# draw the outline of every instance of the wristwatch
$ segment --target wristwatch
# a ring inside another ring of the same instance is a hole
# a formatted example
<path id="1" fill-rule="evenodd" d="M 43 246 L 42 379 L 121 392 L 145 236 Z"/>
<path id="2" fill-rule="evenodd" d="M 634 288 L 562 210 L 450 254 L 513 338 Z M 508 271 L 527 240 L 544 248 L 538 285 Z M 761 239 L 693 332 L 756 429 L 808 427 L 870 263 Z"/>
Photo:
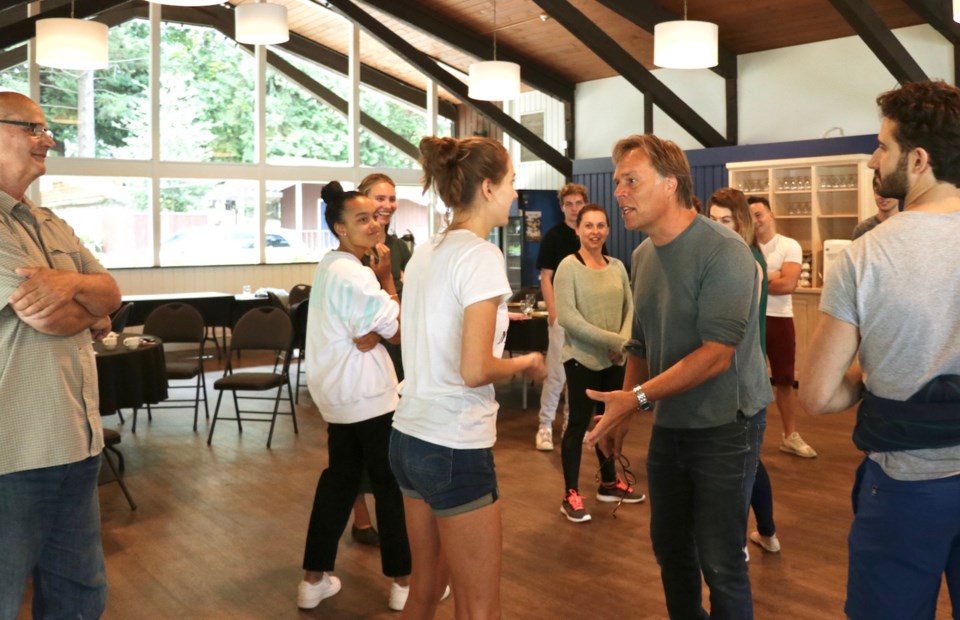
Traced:
<path id="1" fill-rule="evenodd" d="M 649 401 L 641 385 L 637 384 L 633 389 L 633 392 L 636 397 L 638 409 L 642 411 L 653 411 L 653 403 Z"/>

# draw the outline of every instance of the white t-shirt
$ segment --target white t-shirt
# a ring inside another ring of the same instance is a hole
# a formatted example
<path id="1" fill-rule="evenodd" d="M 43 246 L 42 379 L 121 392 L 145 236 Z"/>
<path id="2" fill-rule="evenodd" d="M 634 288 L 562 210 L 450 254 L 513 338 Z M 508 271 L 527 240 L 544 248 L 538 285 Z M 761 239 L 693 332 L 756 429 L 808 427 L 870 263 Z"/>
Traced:
<path id="1" fill-rule="evenodd" d="M 374 273 L 353 255 L 345 252 L 331 251 L 322 258 L 316 269 L 309 302 L 306 355 L 306 373 L 308 389 L 322 416 L 329 423 L 346 424 L 359 422 L 394 411 L 398 403 L 397 378 L 393 364 L 384 346 L 380 343 L 370 351 L 360 352 L 352 339 L 375 331 L 383 338 L 394 337 L 398 328 L 399 307 L 381 287 Z"/>
<path id="2" fill-rule="evenodd" d="M 802 265 L 802 250 L 800 244 L 794 239 L 777 234 L 767 243 L 761 243 L 760 248 L 767 264 L 767 272 L 782 270 L 784 263 L 791 262 Z M 767 306 L 766 317 L 793 317 L 791 294 L 779 295 L 769 294 Z"/>
<path id="3" fill-rule="evenodd" d="M 467 230 L 458 229 L 439 236 L 430 242 L 417 247 L 405 271 L 404 297 L 401 310 L 403 363 L 406 377 L 401 391 L 402 396 L 392 424 L 399 431 L 427 442 L 459 449 L 491 448 L 496 441 L 496 417 L 499 406 L 495 399 L 494 388 L 489 384 L 474 388 L 467 387 L 460 373 L 464 311 L 469 305 L 492 298 L 500 298 L 492 347 L 493 355 L 499 358 L 503 353 L 509 321 L 505 303 L 511 293 L 502 254 L 497 247 Z"/>

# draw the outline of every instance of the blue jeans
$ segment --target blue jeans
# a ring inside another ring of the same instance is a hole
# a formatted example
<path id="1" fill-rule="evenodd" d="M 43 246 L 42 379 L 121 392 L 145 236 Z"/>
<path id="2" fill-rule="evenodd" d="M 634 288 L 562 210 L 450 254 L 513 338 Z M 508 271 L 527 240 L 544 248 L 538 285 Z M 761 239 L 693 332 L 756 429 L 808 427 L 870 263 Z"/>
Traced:
<path id="1" fill-rule="evenodd" d="M 858 470 L 853 493 L 854 519 L 849 538 L 849 562 L 846 613 L 851 619 L 890 620 L 905 618 L 920 620 L 935 618 L 941 579 L 945 573 L 953 609 L 953 618 L 960 618 L 960 476 L 922 481 L 900 481 L 888 477 L 876 462 L 866 458 Z"/>
<path id="2" fill-rule="evenodd" d="M 743 549 L 747 524 L 748 503 L 756 472 L 760 429 L 764 416 L 760 413 L 749 419 L 738 413 L 736 421 L 719 427 L 700 429 L 668 429 L 655 425 L 652 431 L 647 464 L 651 512 L 651 540 L 661 574 L 669 616 L 674 620 L 698 619 L 749 619 L 753 617 L 751 590 Z M 701 573 L 710 590 L 710 615 L 703 609 L 701 592 Z"/>
<path id="3" fill-rule="evenodd" d="M 425 501 L 437 517 L 449 517 L 479 509 L 496 502 L 499 496 L 492 448 L 472 449 L 455 449 L 431 443 L 393 429 L 390 439 L 390 464 L 402 493 L 406 496 Z"/>
<path id="4" fill-rule="evenodd" d="M 100 517 L 97 484 L 101 460 L 100 455 L 70 464 L 0 475 L 0 607 L 0 619 L 9 620 L 17 617 L 22 601 L 28 576 L 32 573 L 34 586 L 33 617 L 46 619 L 69 618 L 95 619 L 101 616 L 105 607 L 107 586 L 100 534 Z"/>

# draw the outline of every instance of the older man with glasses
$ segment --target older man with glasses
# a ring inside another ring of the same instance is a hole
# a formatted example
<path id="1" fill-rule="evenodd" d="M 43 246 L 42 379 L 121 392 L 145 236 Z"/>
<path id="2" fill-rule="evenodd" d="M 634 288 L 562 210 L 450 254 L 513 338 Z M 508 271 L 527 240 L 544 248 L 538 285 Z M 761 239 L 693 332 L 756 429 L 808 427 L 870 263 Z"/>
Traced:
<path id="1" fill-rule="evenodd" d="M 0 585 L 0 618 L 18 617 L 28 577 L 33 576 L 33 616 L 37 618 L 100 617 L 105 606 L 106 586 L 97 487 L 103 438 L 99 415 L 95 358 L 90 341 L 110 331 L 109 313 L 120 305 L 120 292 L 114 280 L 83 245 L 66 223 L 47 209 L 35 207 L 25 196 L 27 188 L 46 171 L 46 154 L 54 143 L 41 108 L 23 94 L 0 92 L 0 394 L 4 395 L 0 413 Z"/>

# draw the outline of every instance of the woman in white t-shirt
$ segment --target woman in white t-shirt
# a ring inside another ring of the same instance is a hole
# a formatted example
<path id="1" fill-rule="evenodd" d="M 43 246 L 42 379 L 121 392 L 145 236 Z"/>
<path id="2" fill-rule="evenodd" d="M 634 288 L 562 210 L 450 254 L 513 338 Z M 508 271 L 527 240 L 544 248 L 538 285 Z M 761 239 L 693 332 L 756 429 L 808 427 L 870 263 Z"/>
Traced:
<path id="1" fill-rule="evenodd" d="M 358 192 L 345 192 L 335 180 L 325 186 L 321 194 L 326 205 L 325 218 L 330 230 L 336 234 L 340 245 L 320 259 L 309 299 L 306 372 L 309 391 L 328 427 L 328 467 L 322 472 L 317 486 L 304 550 L 304 578 L 298 589 L 298 607 L 310 610 L 342 588 L 339 579 L 332 574 L 339 542 L 358 491 L 362 471 L 368 471 L 376 501 L 383 573 L 393 578 L 388 605 L 393 610 L 402 610 L 408 593 L 407 578 L 411 571 L 411 559 L 403 511 L 403 500 L 387 459 L 392 416 L 399 400 L 395 369 L 380 339 L 399 340 L 399 309 L 388 248 L 378 242 L 382 230 L 374 215 L 375 203 Z M 370 268 L 361 265 L 361 257 L 376 246 L 382 260 Z"/>
<path id="2" fill-rule="evenodd" d="M 508 153 L 500 143 L 486 138 L 457 139 L 428 137 L 420 141 L 425 189 L 432 187 L 452 211 L 453 221 L 443 234 L 417 248 L 405 271 L 402 350 L 406 376 L 391 435 L 390 461 L 403 495 L 414 566 L 406 610 L 414 618 L 432 618 L 449 578 L 452 585 L 457 617 L 495 618 L 500 616 L 501 521 L 492 449 L 495 442 L 497 405 L 492 383 L 523 371 L 531 380 L 545 377 L 544 359 L 539 352 L 502 360 L 508 322 L 505 302 L 511 293 L 501 251 L 486 239 L 493 228 L 505 225 L 516 193 L 513 187 L 514 174 Z"/>

